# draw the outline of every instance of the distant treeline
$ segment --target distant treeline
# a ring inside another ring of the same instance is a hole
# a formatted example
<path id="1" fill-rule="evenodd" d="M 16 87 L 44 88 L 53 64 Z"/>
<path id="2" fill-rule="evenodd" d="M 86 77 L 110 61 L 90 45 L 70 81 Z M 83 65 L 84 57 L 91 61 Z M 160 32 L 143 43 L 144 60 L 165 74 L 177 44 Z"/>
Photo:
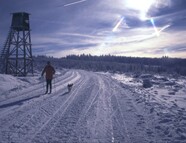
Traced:
<path id="1" fill-rule="evenodd" d="M 95 71 L 102 71 L 107 72 L 105 71 L 114 72 L 121 72 L 121 73 L 125 72 L 129 72 L 158 73 L 168 73 L 175 74 L 186 75 L 186 59 L 172 58 L 167 57 L 157 58 L 146 58 L 132 57 L 114 56 L 110 55 L 96 56 L 81 54 L 83 55 L 70 55 L 64 58 L 55 58 L 43 56 L 34 57 L 36 61 L 45 62 L 49 60 L 53 61 L 58 68 L 67 68 L 71 69 L 71 68 L 88 70 Z"/>

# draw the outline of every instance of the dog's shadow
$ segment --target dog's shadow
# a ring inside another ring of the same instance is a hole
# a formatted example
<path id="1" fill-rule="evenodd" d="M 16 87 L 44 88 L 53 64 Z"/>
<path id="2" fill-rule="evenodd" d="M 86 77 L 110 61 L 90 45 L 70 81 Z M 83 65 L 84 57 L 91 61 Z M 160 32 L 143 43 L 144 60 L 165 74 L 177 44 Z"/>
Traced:
<path id="1" fill-rule="evenodd" d="M 60 96 L 64 96 L 68 94 L 69 93 L 71 92 L 68 91 L 64 93 Z"/>

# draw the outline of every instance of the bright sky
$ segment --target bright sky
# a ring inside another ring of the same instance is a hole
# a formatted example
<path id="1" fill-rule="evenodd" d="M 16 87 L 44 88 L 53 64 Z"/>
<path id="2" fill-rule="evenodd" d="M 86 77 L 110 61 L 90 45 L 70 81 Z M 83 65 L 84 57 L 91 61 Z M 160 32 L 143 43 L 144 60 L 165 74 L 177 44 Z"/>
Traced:
<path id="1" fill-rule="evenodd" d="M 38 0 L 40 1 L 32 0 L 7 0 L 0 3 L 0 45 L 3 45 L 6 39 L 11 23 L 12 17 L 10 13 L 19 12 L 26 12 L 30 13 L 30 21 L 33 55 L 45 55 L 57 57 L 65 56 L 71 54 L 83 54 L 102 55 L 109 54 L 118 56 L 153 57 L 160 57 L 165 56 L 182 58 L 186 58 L 186 0 Z"/>

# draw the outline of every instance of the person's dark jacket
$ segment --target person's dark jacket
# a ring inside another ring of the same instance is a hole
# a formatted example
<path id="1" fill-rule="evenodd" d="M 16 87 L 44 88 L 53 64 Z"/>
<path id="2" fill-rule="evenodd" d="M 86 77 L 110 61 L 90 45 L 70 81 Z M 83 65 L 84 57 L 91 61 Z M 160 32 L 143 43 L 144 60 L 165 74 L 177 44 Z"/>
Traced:
<path id="1" fill-rule="evenodd" d="M 52 80 L 53 76 L 54 73 L 55 75 L 55 71 L 54 68 L 50 65 L 46 65 L 43 71 L 42 72 L 42 77 L 45 72 L 47 74 L 45 76 L 47 80 Z"/>

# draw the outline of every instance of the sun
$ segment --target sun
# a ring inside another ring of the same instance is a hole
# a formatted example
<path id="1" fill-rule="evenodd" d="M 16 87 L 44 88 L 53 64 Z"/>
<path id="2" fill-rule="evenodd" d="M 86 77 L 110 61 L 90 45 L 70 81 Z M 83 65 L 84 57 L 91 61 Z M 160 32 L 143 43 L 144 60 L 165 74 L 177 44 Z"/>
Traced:
<path id="1" fill-rule="evenodd" d="M 126 0 L 125 4 L 126 6 L 127 7 L 131 9 L 133 9 L 139 11 L 140 17 L 142 20 L 145 19 L 147 19 L 147 13 L 152 5 L 154 4 L 156 0 Z"/>

